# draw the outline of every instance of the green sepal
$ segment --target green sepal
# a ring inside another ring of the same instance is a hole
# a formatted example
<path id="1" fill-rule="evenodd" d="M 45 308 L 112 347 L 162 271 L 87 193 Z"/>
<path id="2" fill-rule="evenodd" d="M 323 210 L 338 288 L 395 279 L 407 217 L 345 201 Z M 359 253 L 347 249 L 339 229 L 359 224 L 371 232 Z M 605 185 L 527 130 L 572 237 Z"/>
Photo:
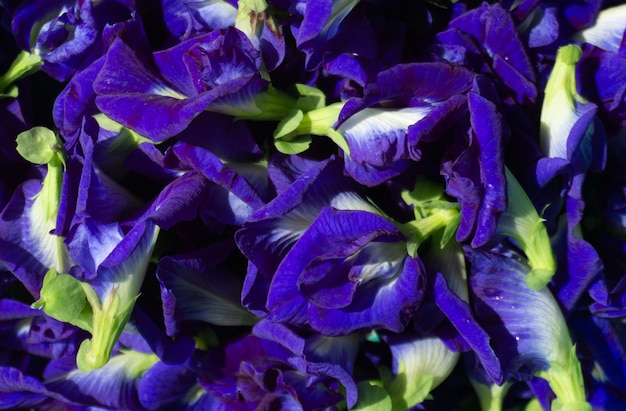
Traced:
<path id="1" fill-rule="evenodd" d="M 500 217 L 496 229 L 496 233 L 514 238 L 524 252 L 528 260 L 531 270 L 527 275 L 525 279 L 528 286 L 531 290 L 539 290 L 546 286 L 551 280 L 556 271 L 556 261 L 544 221 L 540 216 L 524 190 L 511 172 L 505 167 L 507 185 L 508 207 Z"/>
<path id="2" fill-rule="evenodd" d="M 274 131 L 273 136 L 275 140 L 279 139 L 285 141 L 289 141 L 296 137 L 296 135 L 292 133 L 298 128 L 304 117 L 304 114 L 302 110 L 297 109 L 293 109 L 280 121 Z"/>
<path id="3" fill-rule="evenodd" d="M 18 153 L 29 162 L 42 165 L 47 165 L 47 173 L 43 179 L 41 189 L 35 196 L 29 217 L 31 234 L 36 232 L 43 239 L 42 246 L 49 248 L 46 254 L 55 256 L 54 261 L 48 261 L 46 265 L 55 268 L 57 272 L 66 273 L 72 263 L 63 238 L 54 234 L 61 198 L 65 167 L 65 155 L 62 144 L 54 132 L 44 127 L 36 127 L 19 134 L 16 140 Z M 50 240 L 48 236 L 54 236 L 54 240 Z"/>
<path id="4" fill-rule="evenodd" d="M 582 50 L 579 45 L 571 44 L 559 48 L 557 52 L 556 61 L 545 88 L 545 93 L 544 106 L 553 106 L 553 100 L 564 98 L 573 106 L 573 102 L 574 98 L 584 101 L 577 91 L 576 86 L 576 80 L 575 67 L 582 56 Z"/>
<path id="5" fill-rule="evenodd" d="M 299 154 L 307 150 L 312 142 L 312 137 L 309 135 L 302 135 L 287 141 L 283 140 L 275 140 L 274 144 L 278 151 L 284 154 L 292 155 Z"/>
<path id="6" fill-rule="evenodd" d="M 69 323 L 87 331 L 92 332 L 92 324 L 91 326 L 92 312 L 91 307 L 88 302 L 83 286 L 79 280 L 68 274 L 58 274 L 54 268 L 50 268 L 44 277 L 39 299 L 31 305 L 37 309 L 43 309 L 46 314 L 60 321 Z"/>
<path id="7" fill-rule="evenodd" d="M 78 368 L 82 371 L 87 372 L 104 366 L 109 360 L 115 344 L 118 340 L 129 319 L 135 304 L 138 295 L 128 301 L 124 307 L 120 306 L 122 302 L 114 286 L 99 308 L 93 308 L 93 323 L 92 338 L 83 341 L 78 351 L 76 360 Z"/>
<path id="8" fill-rule="evenodd" d="M 17 151 L 23 158 L 32 163 L 41 165 L 50 163 L 56 158 L 63 159 L 59 157 L 62 152 L 62 146 L 58 138 L 54 132 L 45 127 L 38 126 L 23 132 L 18 135 L 16 140 L 17 144 Z"/>
<path id="9" fill-rule="evenodd" d="M 19 134 L 16 140 L 18 153 L 25 159 L 33 164 L 47 165 L 47 173 L 42 182 L 42 189 L 37 195 L 36 204 L 32 207 L 39 208 L 41 214 L 46 220 L 52 230 L 55 226 L 59 208 L 63 181 L 64 166 L 65 162 L 63 148 L 56 134 L 52 131 L 45 127 L 35 127 Z M 66 267 L 55 267 L 60 271 L 64 272 Z"/>
<path id="10" fill-rule="evenodd" d="M 270 85 L 267 90 L 258 94 L 254 97 L 252 106 L 233 114 L 239 119 L 261 121 L 280 121 L 292 111 L 295 107 L 296 99 L 284 92 Z"/>
<path id="11" fill-rule="evenodd" d="M 557 397 L 552 403 L 551 408 L 554 411 L 591 411 L 592 409 L 589 403 L 586 402 L 584 383 L 580 363 L 576 354 L 576 349 L 573 344 L 566 355 L 558 361 L 553 361 L 549 363 L 549 368 L 535 375 L 546 380 Z"/>
<path id="12" fill-rule="evenodd" d="M 305 112 L 307 112 L 323 108 L 326 104 L 326 96 L 323 91 L 317 88 L 298 83 L 294 85 L 295 93 L 299 96 L 296 101 L 295 107 Z"/>
<path id="13" fill-rule="evenodd" d="M 409 409 L 425 400 L 433 387 L 435 378 L 434 374 L 421 374 L 418 379 L 409 378 L 406 369 L 406 363 L 400 359 L 398 372 L 397 376 L 390 382 L 385 384 L 384 386 L 390 397 L 392 402 L 392 411 L 403 411 Z"/>
<path id="14" fill-rule="evenodd" d="M 350 410 L 359 411 L 388 411 L 392 409 L 392 403 L 391 399 L 385 390 L 385 389 L 373 382 L 367 381 L 362 381 L 357 384 L 358 396 L 358 403 Z"/>
<path id="15" fill-rule="evenodd" d="M 443 189 L 437 184 L 419 175 L 412 191 L 406 190 L 402 190 L 401 197 L 406 204 L 413 206 L 416 217 L 425 217 L 429 208 L 435 203 L 441 199 L 443 195 Z"/>
<path id="16" fill-rule="evenodd" d="M 439 240 L 439 246 L 442 250 L 456 233 L 460 220 L 459 204 L 444 200 L 443 188 L 429 180 L 419 178 L 412 191 L 405 190 L 400 194 L 406 205 L 413 206 L 415 219 L 400 226 L 401 231 L 407 238 L 407 253 L 413 257 L 417 257 L 417 251 L 421 244 L 435 233 L 443 230 Z"/>
<path id="17" fill-rule="evenodd" d="M 350 149 L 343 135 L 332 127 L 337 121 L 340 112 L 343 107 L 344 103 L 336 103 L 329 106 L 324 106 L 308 111 L 302 110 L 311 107 L 297 107 L 290 111 L 280 122 L 274 132 L 274 137 L 275 141 L 292 141 L 298 137 L 314 135 L 328 137 L 347 154 L 350 155 Z M 306 105 L 312 106 L 316 104 L 309 101 Z"/>
<path id="18" fill-rule="evenodd" d="M 14 82 L 31 74 L 39 70 L 42 64 L 42 58 L 38 55 L 29 53 L 25 51 L 21 51 L 8 69 L 0 78 L 0 98 L 9 97 L 18 97 L 18 89 L 13 84 Z"/>
<path id="19" fill-rule="evenodd" d="M 502 385 L 493 384 L 487 385 L 470 378 L 470 381 L 479 399 L 482 411 L 502 411 L 503 402 L 507 392 L 513 383 L 505 381 Z"/>

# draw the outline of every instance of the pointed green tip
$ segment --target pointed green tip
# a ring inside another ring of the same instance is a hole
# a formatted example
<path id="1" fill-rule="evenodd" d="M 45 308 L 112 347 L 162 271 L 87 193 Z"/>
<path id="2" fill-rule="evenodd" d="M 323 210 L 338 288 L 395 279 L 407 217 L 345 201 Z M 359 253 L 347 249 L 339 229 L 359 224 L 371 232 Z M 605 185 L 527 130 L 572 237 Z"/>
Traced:
<path id="1" fill-rule="evenodd" d="M 558 49 L 557 55 L 557 61 L 570 65 L 575 65 L 579 61 L 582 56 L 582 49 L 578 46 L 574 44 L 569 44 Z"/>
<path id="2" fill-rule="evenodd" d="M 110 358 L 111 351 L 98 349 L 92 344 L 92 340 L 88 339 L 82 342 L 79 348 L 76 359 L 79 370 L 85 372 L 89 372 L 100 368 L 107 364 Z"/>

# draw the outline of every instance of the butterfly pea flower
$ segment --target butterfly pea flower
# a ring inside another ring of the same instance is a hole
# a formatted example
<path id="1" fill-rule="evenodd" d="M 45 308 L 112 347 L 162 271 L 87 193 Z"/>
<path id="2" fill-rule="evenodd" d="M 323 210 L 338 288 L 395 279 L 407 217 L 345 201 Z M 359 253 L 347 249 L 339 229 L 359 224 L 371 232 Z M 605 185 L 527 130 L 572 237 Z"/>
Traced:
<path id="1" fill-rule="evenodd" d="M 265 84 L 258 74 L 259 55 L 242 33 L 233 28 L 222 31 L 215 31 L 186 41 L 172 48 L 158 53 L 153 57 L 156 67 L 152 67 L 148 56 L 139 55 L 123 41 L 117 40 L 110 47 L 103 65 L 95 80 L 96 104 L 110 118 L 142 135 L 157 141 L 161 141 L 185 129 L 190 121 L 207 107 L 210 102 L 221 97 L 225 98 L 234 93 L 257 93 Z M 148 124 L 145 116 L 129 115 L 146 102 L 156 118 L 167 118 L 167 124 Z M 124 84 L 115 84 L 115 78 L 134 79 Z M 223 48 L 232 55 L 228 58 L 217 53 Z M 212 53 L 214 68 L 206 66 Z M 228 59 L 235 59 L 236 65 Z"/>
<path id="2" fill-rule="evenodd" d="M 230 147 L 225 149 L 219 145 L 205 144 L 217 149 L 223 158 L 205 148 L 181 141 L 172 146 L 164 155 L 151 143 L 146 143 L 139 146 L 138 150 L 130 155 L 130 168 L 152 179 L 163 182 L 165 186 L 143 209 L 138 218 L 142 219 L 148 216 L 162 228 L 169 229 L 180 221 L 189 221 L 199 218 L 208 224 L 215 221 L 220 224 L 239 225 L 252 213 L 266 202 L 270 195 L 266 166 L 260 161 L 242 161 L 240 147 L 234 149 Z M 244 147 L 249 147 L 245 133 L 241 141 Z M 238 138 L 233 135 L 233 142 Z"/>
<path id="3" fill-rule="evenodd" d="M 536 292 L 527 287 L 525 277 L 530 270 L 521 256 L 509 250 L 480 251 L 465 246 L 465 252 L 471 265 L 469 280 L 476 318 L 491 337 L 491 344 L 500 361 L 504 379 L 527 380 L 534 376 L 547 380 L 556 397 L 552 405 L 552 409 L 592 409 L 586 400 L 581 367 L 566 323 L 558 305 L 551 293 L 546 287 Z"/>
<path id="4" fill-rule="evenodd" d="M 540 140 L 543 153 L 547 157 L 571 160 L 575 154 L 576 150 L 581 150 L 580 144 L 591 144 L 583 140 L 589 132 L 593 132 L 593 121 L 596 111 L 596 105 L 588 102 L 578 93 L 575 68 L 582 55 L 581 49 L 573 44 L 560 48 L 546 87 L 544 101 L 542 105 L 541 122 L 541 135 Z"/>
<path id="5" fill-rule="evenodd" d="M 464 136 L 453 140 L 451 148 L 441 164 L 440 171 L 446 180 L 446 193 L 456 198 L 461 205 L 461 217 L 456 236 L 457 242 L 465 241 L 471 238 L 471 246 L 476 247 L 483 246 L 494 236 L 499 216 L 504 212 L 507 206 L 507 184 L 505 175 L 503 147 L 509 132 L 497 105 L 490 97 L 494 93 L 492 84 L 481 77 L 475 80 L 473 90 L 468 94 L 469 122 L 471 126 L 467 142 Z"/>
<path id="6" fill-rule="evenodd" d="M 302 176 L 276 198 L 253 214 L 236 235 L 238 246 L 255 267 L 247 275 L 242 298 L 245 305 L 264 305 L 271 320 L 300 325 L 307 324 L 326 335 L 342 335 L 371 326 L 400 330 L 406 325 L 407 317 L 420 300 L 423 266 L 420 260 L 407 256 L 404 234 L 394 224 L 379 214 L 375 207 L 361 196 L 349 179 L 341 177 L 340 164 L 330 161 Z M 388 287 L 377 286 L 379 280 Z"/>
<path id="7" fill-rule="evenodd" d="M 414 63 L 395 66 L 378 74 L 376 82 L 367 86 L 363 98 L 349 100 L 342 109 L 335 128 L 344 138 L 349 151 L 345 150 L 346 168 L 357 181 L 371 185 L 377 185 L 407 169 L 410 159 L 420 161 L 425 143 L 435 141 L 452 125 L 454 119 L 466 110 L 466 99 L 464 95 L 471 87 L 474 75 L 463 68 L 445 63 Z"/>
<path id="8" fill-rule="evenodd" d="M 498 3 L 491 5 L 483 2 L 480 6 L 468 10 L 453 19 L 446 30 L 436 34 L 438 44 L 434 51 L 447 61 L 464 65 L 477 73 L 486 74 L 498 87 L 498 91 L 502 97 L 511 96 L 517 104 L 526 105 L 534 103 L 539 95 L 536 85 L 536 74 L 527 53 L 525 45 L 520 38 L 510 12 Z"/>
<path id="9" fill-rule="evenodd" d="M 88 276 L 82 281 L 70 274 L 58 273 L 52 268 L 46 275 L 39 300 L 33 304 L 55 318 L 75 325 L 89 332 L 93 338 L 83 341 L 77 353 L 76 361 L 81 370 L 87 371 L 103 367 L 109 360 L 113 349 L 131 314 L 145 275 L 159 229 L 150 220 L 136 225 L 124 235 L 119 226 L 113 223 L 102 227 L 91 226 L 89 236 L 76 236 L 69 246 L 73 248 L 82 247 L 81 251 L 94 252 L 91 265 L 95 264 L 96 273 L 81 273 Z M 98 242 L 85 247 L 83 240 L 87 239 Z"/>
<path id="10" fill-rule="evenodd" d="M 63 90 L 57 95 L 52 108 L 52 118 L 60 134 L 65 138 L 68 143 L 73 140 L 78 133 L 87 117 L 95 116 L 104 117 L 95 104 L 95 93 L 93 89 L 93 84 L 104 62 L 104 55 L 100 55 L 95 60 L 72 75 Z M 110 26 L 105 26 L 102 32 L 103 54 L 116 39 L 120 39 L 137 50 L 150 48 L 141 19 L 131 18 Z"/>
<path id="11" fill-rule="evenodd" d="M 238 402 L 247 405 L 262 405 L 281 404 L 285 407 L 298 407 L 302 409 L 317 409 L 336 406 L 345 401 L 348 407 L 352 407 L 356 401 L 356 388 L 352 379 L 343 367 L 330 362 L 323 345 L 311 344 L 294 333 L 277 327 L 269 327 L 276 337 L 282 337 L 281 343 L 271 339 L 266 339 L 250 335 L 211 351 L 202 360 L 201 383 L 208 392 L 218 397 L 225 407 L 236 406 Z M 345 390 L 345 396 L 339 393 L 342 386 Z"/>
<path id="12" fill-rule="evenodd" d="M 42 362 L 42 369 L 38 371 L 32 365 L 23 370 L 4 363 L 0 370 L 1 378 L 3 382 L 1 391 L 3 395 L 3 405 L 9 407 L 32 406 L 38 409 L 72 409 L 82 407 L 105 407 L 115 409 L 138 409 L 137 388 L 140 378 L 146 369 L 159 359 L 145 347 L 145 340 L 127 335 L 123 342 L 105 367 L 91 372 L 83 372 L 76 368 L 75 352 L 67 351 L 60 355 L 46 355 L 48 361 Z M 63 343 L 64 334 L 54 335 L 49 328 L 46 332 L 49 346 Z M 35 340 L 26 342 L 34 348 L 44 345 Z M 36 316 L 42 317 L 40 310 L 34 310 Z M 81 338 L 85 336 L 78 333 Z M 11 313 L 16 313 L 14 308 Z M 5 304 L 4 308 L 10 308 Z"/>
<path id="13" fill-rule="evenodd" d="M 96 94 L 96 104 L 102 112 L 115 121 L 158 143 L 183 131 L 195 117 L 205 110 L 236 116 L 254 117 L 260 119 L 281 119 L 285 113 L 292 109 L 293 99 L 277 91 L 268 90 L 268 81 L 262 78 L 260 71 L 260 54 L 242 32 L 234 28 L 226 28 L 192 38 L 170 48 L 155 53 L 151 56 L 138 53 L 122 40 L 115 40 L 108 50 L 104 63 L 92 86 Z"/>
<path id="14" fill-rule="evenodd" d="M 83 2 L 61 1 L 34 1 L 22 4 L 13 10 L 11 26 L 19 47 L 33 55 L 41 57 L 42 63 L 41 68 L 54 78 L 60 81 L 66 81 L 78 70 L 86 66 L 102 54 L 102 32 L 107 24 L 111 25 L 128 19 L 135 8 L 134 2 L 113 1 L 99 2 L 87 1 Z"/>
<path id="15" fill-rule="evenodd" d="M 1 258 L 4 264 L 24 285 L 36 299 L 45 273 L 51 268 L 61 272 L 68 272 L 72 264 L 71 259 L 63 238 L 55 233 L 64 181 L 65 155 L 59 138 L 49 129 L 42 127 L 36 127 L 18 135 L 18 151 L 27 161 L 44 167 L 41 179 L 32 179 L 25 182 L 15 191 L 11 199 L 2 212 L 1 224 L 3 228 L 0 234 L 3 246 L 0 248 Z"/>
<path id="16" fill-rule="evenodd" d="M 582 192 L 583 183 L 589 171 L 599 171 L 603 169 L 606 161 L 606 143 L 604 133 L 596 116 L 598 106 L 586 100 L 578 93 L 577 86 L 576 66 L 582 54 L 581 49 L 575 45 L 567 45 L 558 50 L 557 57 L 546 87 L 541 117 L 540 142 L 545 158 L 538 161 L 536 172 L 540 181 L 549 181 L 554 178 L 555 170 L 564 169 L 568 172 L 564 175 L 566 183 L 560 194 L 563 200 L 558 199 L 554 200 L 555 206 L 563 202 L 566 212 L 565 227 L 562 235 L 567 248 L 567 256 L 562 265 L 561 274 L 555 277 L 559 298 L 566 307 L 571 308 L 600 269 L 597 253 L 589 243 L 580 235 L 578 226 L 581 221 L 585 205 Z"/>
<path id="17" fill-rule="evenodd" d="M 155 409 L 198 410 L 208 407 L 215 410 L 244 409 L 263 407 L 277 407 L 310 410 L 347 406 L 352 407 L 356 401 L 356 386 L 345 366 L 353 362 L 357 346 L 353 337 L 332 339 L 316 336 L 304 338 L 286 327 L 277 324 L 259 323 L 253 329 L 253 333 L 222 342 L 206 351 L 198 351 L 188 363 L 181 365 L 169 365 L 159 362 L 147 371 L 140 384 L 139 395 L 143 406 L 151 410 Z"/>

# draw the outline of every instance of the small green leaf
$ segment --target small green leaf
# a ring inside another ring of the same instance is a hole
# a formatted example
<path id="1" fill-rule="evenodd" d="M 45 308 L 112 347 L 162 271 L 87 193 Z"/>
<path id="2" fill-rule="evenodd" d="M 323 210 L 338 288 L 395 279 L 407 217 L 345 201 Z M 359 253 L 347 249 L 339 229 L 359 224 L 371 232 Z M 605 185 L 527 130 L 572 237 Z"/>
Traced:
<path id="1" fill-rule="evenodd" d="M 46 314 L 60 321 L 70 323 L 86 330 L 90 331 L 91 327 L 90 323 L 91 309 L 80 281 L 68 274 L 57 274 L 53 267 L 45 275 L 41 291 L 39 300 L 32 304 L 33 308 L 43 309 Z"/>
<path id="2" fill-rule="evenodd" d="M 307 150 L 311 144 L 312 140 L 310 135 L 301 135 L 289 141 L 279 140 L 275 140 L 275 146 L 278 151 L 284 154 L 290 155 L 299 154 Z"/>
<path id="3" fill-rule="evenodd" d="M 320 90 L 316 88 L 302 84 L 295 84 L 296 93 L 297 93 L 299 97 L 296 101 L 296 108 L 297 108 L 305 112 L 307 112 L 322 108 L 326 105 L 326 97 L 324 93 Z"/>
<path id="4" fill-rule="evenodd" d="M 357 384 L 358 394 L 358 403 L 351 409 L 354 411 L 388 411 L 392 409 L 392 404 L 391 399 L 383 387 L 371 384 L 369 381 L 362 381 Z"/>
<path id="5" fill-rule="evenodd" d="M 304 117 L 304 113 L 300 110 L 294 109 L 286 115 L 278 124 L 273 134 L 274 139 L 280 139 L 288 141 L 293 139 L 296 135 L 291 134 L 298 128 Z"/>
<path id="6" fill-rule="evenodd" d="M 53 160 L 61 148 L 58 139 L 54 132 L 45 127 L 35 127 L 19 134 L 17 138 L 17 150 L 22 157 L 35 164 L 47 164 Z"/>

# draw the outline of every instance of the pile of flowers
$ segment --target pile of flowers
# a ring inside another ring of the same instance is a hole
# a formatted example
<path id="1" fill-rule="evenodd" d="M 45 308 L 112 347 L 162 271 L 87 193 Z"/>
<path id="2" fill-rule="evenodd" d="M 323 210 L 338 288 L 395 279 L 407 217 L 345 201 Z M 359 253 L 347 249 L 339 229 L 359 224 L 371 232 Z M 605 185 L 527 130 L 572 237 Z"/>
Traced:
<path id="1" fill-rule="evenodd" d="M 1 0 L 0 9 L 0 408 L 43 410 L 569 410 L 626 410 L 626 6 L 617 1 L 465 0 Z"/>

